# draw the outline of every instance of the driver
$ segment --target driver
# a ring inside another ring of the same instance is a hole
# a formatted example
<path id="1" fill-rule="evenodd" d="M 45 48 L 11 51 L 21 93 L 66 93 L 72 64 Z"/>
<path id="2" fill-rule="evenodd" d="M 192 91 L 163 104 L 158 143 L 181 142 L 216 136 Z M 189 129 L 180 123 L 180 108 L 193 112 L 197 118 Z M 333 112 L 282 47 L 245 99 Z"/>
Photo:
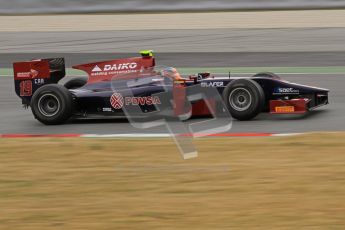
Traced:
<path id="1" fill-rule="evenodd" d="M 165 77 L 169 77 L 173 79 L 174 80 L 181 80 L 182 78 L 181 76 L 175 68 L 171 67 L 166 67 L 168 68 L 163 69 L 161 73 L 161 75 Z"/>

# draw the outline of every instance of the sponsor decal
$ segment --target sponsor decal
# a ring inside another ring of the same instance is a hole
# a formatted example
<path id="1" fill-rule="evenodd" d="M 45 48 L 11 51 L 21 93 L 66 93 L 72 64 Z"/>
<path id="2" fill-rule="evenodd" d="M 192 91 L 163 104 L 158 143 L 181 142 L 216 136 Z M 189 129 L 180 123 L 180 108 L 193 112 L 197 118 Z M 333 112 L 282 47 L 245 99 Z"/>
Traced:
<path id="1" fill-rule="evenodd" d="M 111 106 L 116 109 L 120 109 L 122 108 L 124 103 L 124 99 L 121 94 L 117 93 L 115 93 L 111 96 L 110 100 Z"/>
<path id="2" fill-rule="evenodd" d="M 299 90 L 292 88 L 284 88 L 276 87 L 278 88 L 274 88 L 273 94 L 279 94 L 277 95 L 282 94 L 299 94 Z"/>
<path id="3" fill-rule="evenodd" d="M 102 108 L 102 111 L 105 112 L 112 112 L 112 109 L 110 108 Z"/>
<path id="4" fill-rule="evenodd" d="M 137 70 L 127 70 L 123 71 L 118 71 L 102 72 L 97 72 L 91 73 L 92 78 L 93 77 L 100 76 L 109 76 L 122 74 L 137 73 Z"/>
<path id="5" fill-rule="evenodd" d="M 97 65 L 92 69 L 92 72 L 110 71 L 128 70 L 132 70 L 137 68 L 137 66 L 138 66 L 136 62 L 131 62 L 133 63 L 128 63 L 112 64 L 112 65 L 110 64 L 104 65 L 103 70 Z"/>
<path id="6" fill-rule="evenodd" d="M 92 72 L 98 72 L 102 71 L 102 70 L 97 64 L 92 70 Z"/>
<path id="7" fill-rule="evenodd" d="M 145 97 L 125 97 L 125 104 L 128 105 L 148 105 L 161 104 L 159 97 L 155 96 L 149 96 Z"/>
<path id="8" fill-rule="evenodd" d="M 290 113 L 295 112 L 295 107 L 293 106 L 277 106 L 279 107 L 275 107 L 275 112 L 280 113 Z"/>
<path id="9" fill-rule="evenodd" d="M 201 82 L 201 87 L 222 87 L 224 86 L 224 82 Z"/>
<path id="10" fill-rule="evenodd" d="M 28 96 L 32 96 L 32 82 L 31 80 L 27 80 L 25 81 L 21 81 L 19 87 L 20 85 L 20 95 L 21 97 Z"/>
<path id="11" fill-rule="evenodd" d="M 119 93 L 115 93 L 111 96 L 110 101 L 110 102 L 113 108 L 117 109 L 121 109 L 124 105 L 150 105 L 161 104 L 161 102 L 158 96 L 137 97 L 124 97 L 120 94 Z"/>
<path id="12" fill-rule="evenodd" d="M 93 68 L 91 72 L 91 76 L 103 76 L 114 75 L 131 73 L 135 73 L 139 70 L 137 70 L 138 65 L 136 62 L 132 62 L 130 63 L 110 64 L 104 65 L 103 69 L 97 65 Z"/>
<path id="13" fill-rule="evenodd" d="M 21 72 L 17 73 L 17 78 L 31 78 L 31 73 L 29 72 Z"/>
<path id="14" fill-rule="evenodd" d="M 128 70 L 135 69 L 137 67 L 137 63 L 133 62 L 131 63 L 125 63 L 109 65 L 105 65 L 104 67 L 104 71 L 111 71 Z"/>
<path id="15" fill-rule="evenodd" d="M 45 83 L 44 79 L 34 79 L 34 83 L 37 85 L 43 85 Z"/>
<path id="16" fill-rule="evenodd" d="M 20 62 L 15 63 L 13 64 L 14 76 L 15 80 L 27 80 L 37 78 L 42 78 L 49 79 L 50 77 L 50 73 L 49 62 L 45 60 L 40 60 L 40 61 Z"/>
<path id="17" fill-rule="evenodd" d="M 35 69 L 31 69 L 30 72 L 18 72 L 16 77 L 19 78 L 34 78 L 38 76 L 38 71 L 34 70 Z"/>

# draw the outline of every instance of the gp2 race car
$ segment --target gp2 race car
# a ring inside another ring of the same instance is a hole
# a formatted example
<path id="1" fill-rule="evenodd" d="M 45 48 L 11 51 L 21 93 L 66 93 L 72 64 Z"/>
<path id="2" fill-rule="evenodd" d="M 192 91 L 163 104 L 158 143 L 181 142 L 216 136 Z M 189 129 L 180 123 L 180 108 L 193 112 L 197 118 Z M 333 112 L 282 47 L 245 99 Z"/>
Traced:
<path id="1" fill-rule="evenodd" d="M 34 118 L 47 125 L 62 124 L 72 117 L 85 117 L 93 115 L 100 115 L 120 117 L 124 117 L 123 106 L 128 105 L 140 106 L 143 113 L 154 111 L 157 105 L 161 103 L 160 99 L 154 95 L 160 92 L 173 89 L 175 85 L 184 88 L 199 85 L 207 89 L 216 88 L 223 100 L 222 102 L 226 107 L 233 118 L 240 120 L 248 120 L 252 119 L 262 112 L 269 112 L 273 114 L 293 114 L 304 113 L 317 107 L 328 104 L 328 90 L 289 82 L 272 73 L 259 73 L 249 78 L 236 78 L 228 76 L 222 77 L 214 77 L 209 73 L 201 73 L 184 78 L 175 79 L 167 83 L 158 79 L 170 76 L 164 76 L 164 71 L 157 70 L 152 52 L 144 50 L 139 57 L 112 60 L 78 65 L 72 68 L 84 71 L 88 74 L 88 78 L 75 78 L 62 85 L 57 83 L 65 76 L 65 64 L 63 58 L 43 59 L 13 63 L 16 94 L 22 99 L 22 104 L 26 107 L 31 107 Z M 209 104 L 217 108 L 217 104 L 207 103 L 202 100 L 191 102 L 191 115 L 211 115 Z M 120 89 L 115 93 L 113 87 L 114 79 L 121 79 L 117 82 L 137 80 L 145 76 L 145 80 L 141 84 L 129 86 L 132 94 L 130 96 Z"/>

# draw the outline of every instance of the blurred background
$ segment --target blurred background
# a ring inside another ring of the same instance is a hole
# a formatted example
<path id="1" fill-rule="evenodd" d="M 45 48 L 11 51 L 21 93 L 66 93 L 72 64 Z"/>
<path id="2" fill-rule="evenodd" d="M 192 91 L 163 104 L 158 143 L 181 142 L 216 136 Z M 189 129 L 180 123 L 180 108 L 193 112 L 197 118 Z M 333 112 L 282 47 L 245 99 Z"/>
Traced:
<path id="1" fill-rule="evenodd" d="M 166 0 L 99 0 L 95 1 L 91 0 L 17 0 L 8 1 L 6 0 L 0 0 L 0 13 L 5 14 L 39 13 L 74 13 L 91 12 L 95 13 L 110 12 L 127 12 L 150 11 L 196 11 L 201 10 L 205 11 L 216 10 L 259 10 L 282 9 L 307 9 L 334 8 L 345 7 L 345 1 L 341 0 L 286 0 L 282 1 L 272 0 L 216 0 L 212 1 L 200 0 L 176 0 L 172 1 Z"/>

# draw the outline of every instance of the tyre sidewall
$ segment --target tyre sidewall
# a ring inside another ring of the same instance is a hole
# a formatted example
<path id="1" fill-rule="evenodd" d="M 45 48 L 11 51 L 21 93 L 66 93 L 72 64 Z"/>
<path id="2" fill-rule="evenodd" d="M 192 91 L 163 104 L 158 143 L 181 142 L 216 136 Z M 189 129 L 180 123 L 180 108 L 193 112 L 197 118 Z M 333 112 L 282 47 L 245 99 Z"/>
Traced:
<path id="1" fill-rule="evenodd" d="M 264 93 L 260 85 L 254 81 L 250 79 L 237 79 L 239 80 L 235 80 L 229 84 L 226 88 L 223 93 L 223 98 L 226 105 L 229 110 L 230 114 L 235 118 L 239 120 L 249 120 L 253 118 L 259 114 L 262 110 L 264 105 L 265 98 L 264 100 Z M 245 110 L 243 111 L 239 111 L 233 108 L 232 107 L 230 103 L 230 95 L 233 90 L 237 89 L 239 88 L 243 88 L 247 90 L 250 94 L 252 99 L 251 105 Z"/>
<path id="2" fill-rule="evenodd" d="M 72 97 L 69 91 L 64 87 L 56 84 L 51 84 L 53 85 L 47 85 L 43 86 L 36 91 L 33 96 L 31 102 L 31 106 L 32 112 L 34 115 L 36 119 L 45 124 L 50 125 L 60 124 L 64 122 L 71 116 L 72 112 Z M 41 97 L 48 94 L 51 94 L 55 96 L 59 102 L 60 106 L 59 110 L 55 115 L 51 116 L 46 116 L 40 112 L 38 103 Z"/>

